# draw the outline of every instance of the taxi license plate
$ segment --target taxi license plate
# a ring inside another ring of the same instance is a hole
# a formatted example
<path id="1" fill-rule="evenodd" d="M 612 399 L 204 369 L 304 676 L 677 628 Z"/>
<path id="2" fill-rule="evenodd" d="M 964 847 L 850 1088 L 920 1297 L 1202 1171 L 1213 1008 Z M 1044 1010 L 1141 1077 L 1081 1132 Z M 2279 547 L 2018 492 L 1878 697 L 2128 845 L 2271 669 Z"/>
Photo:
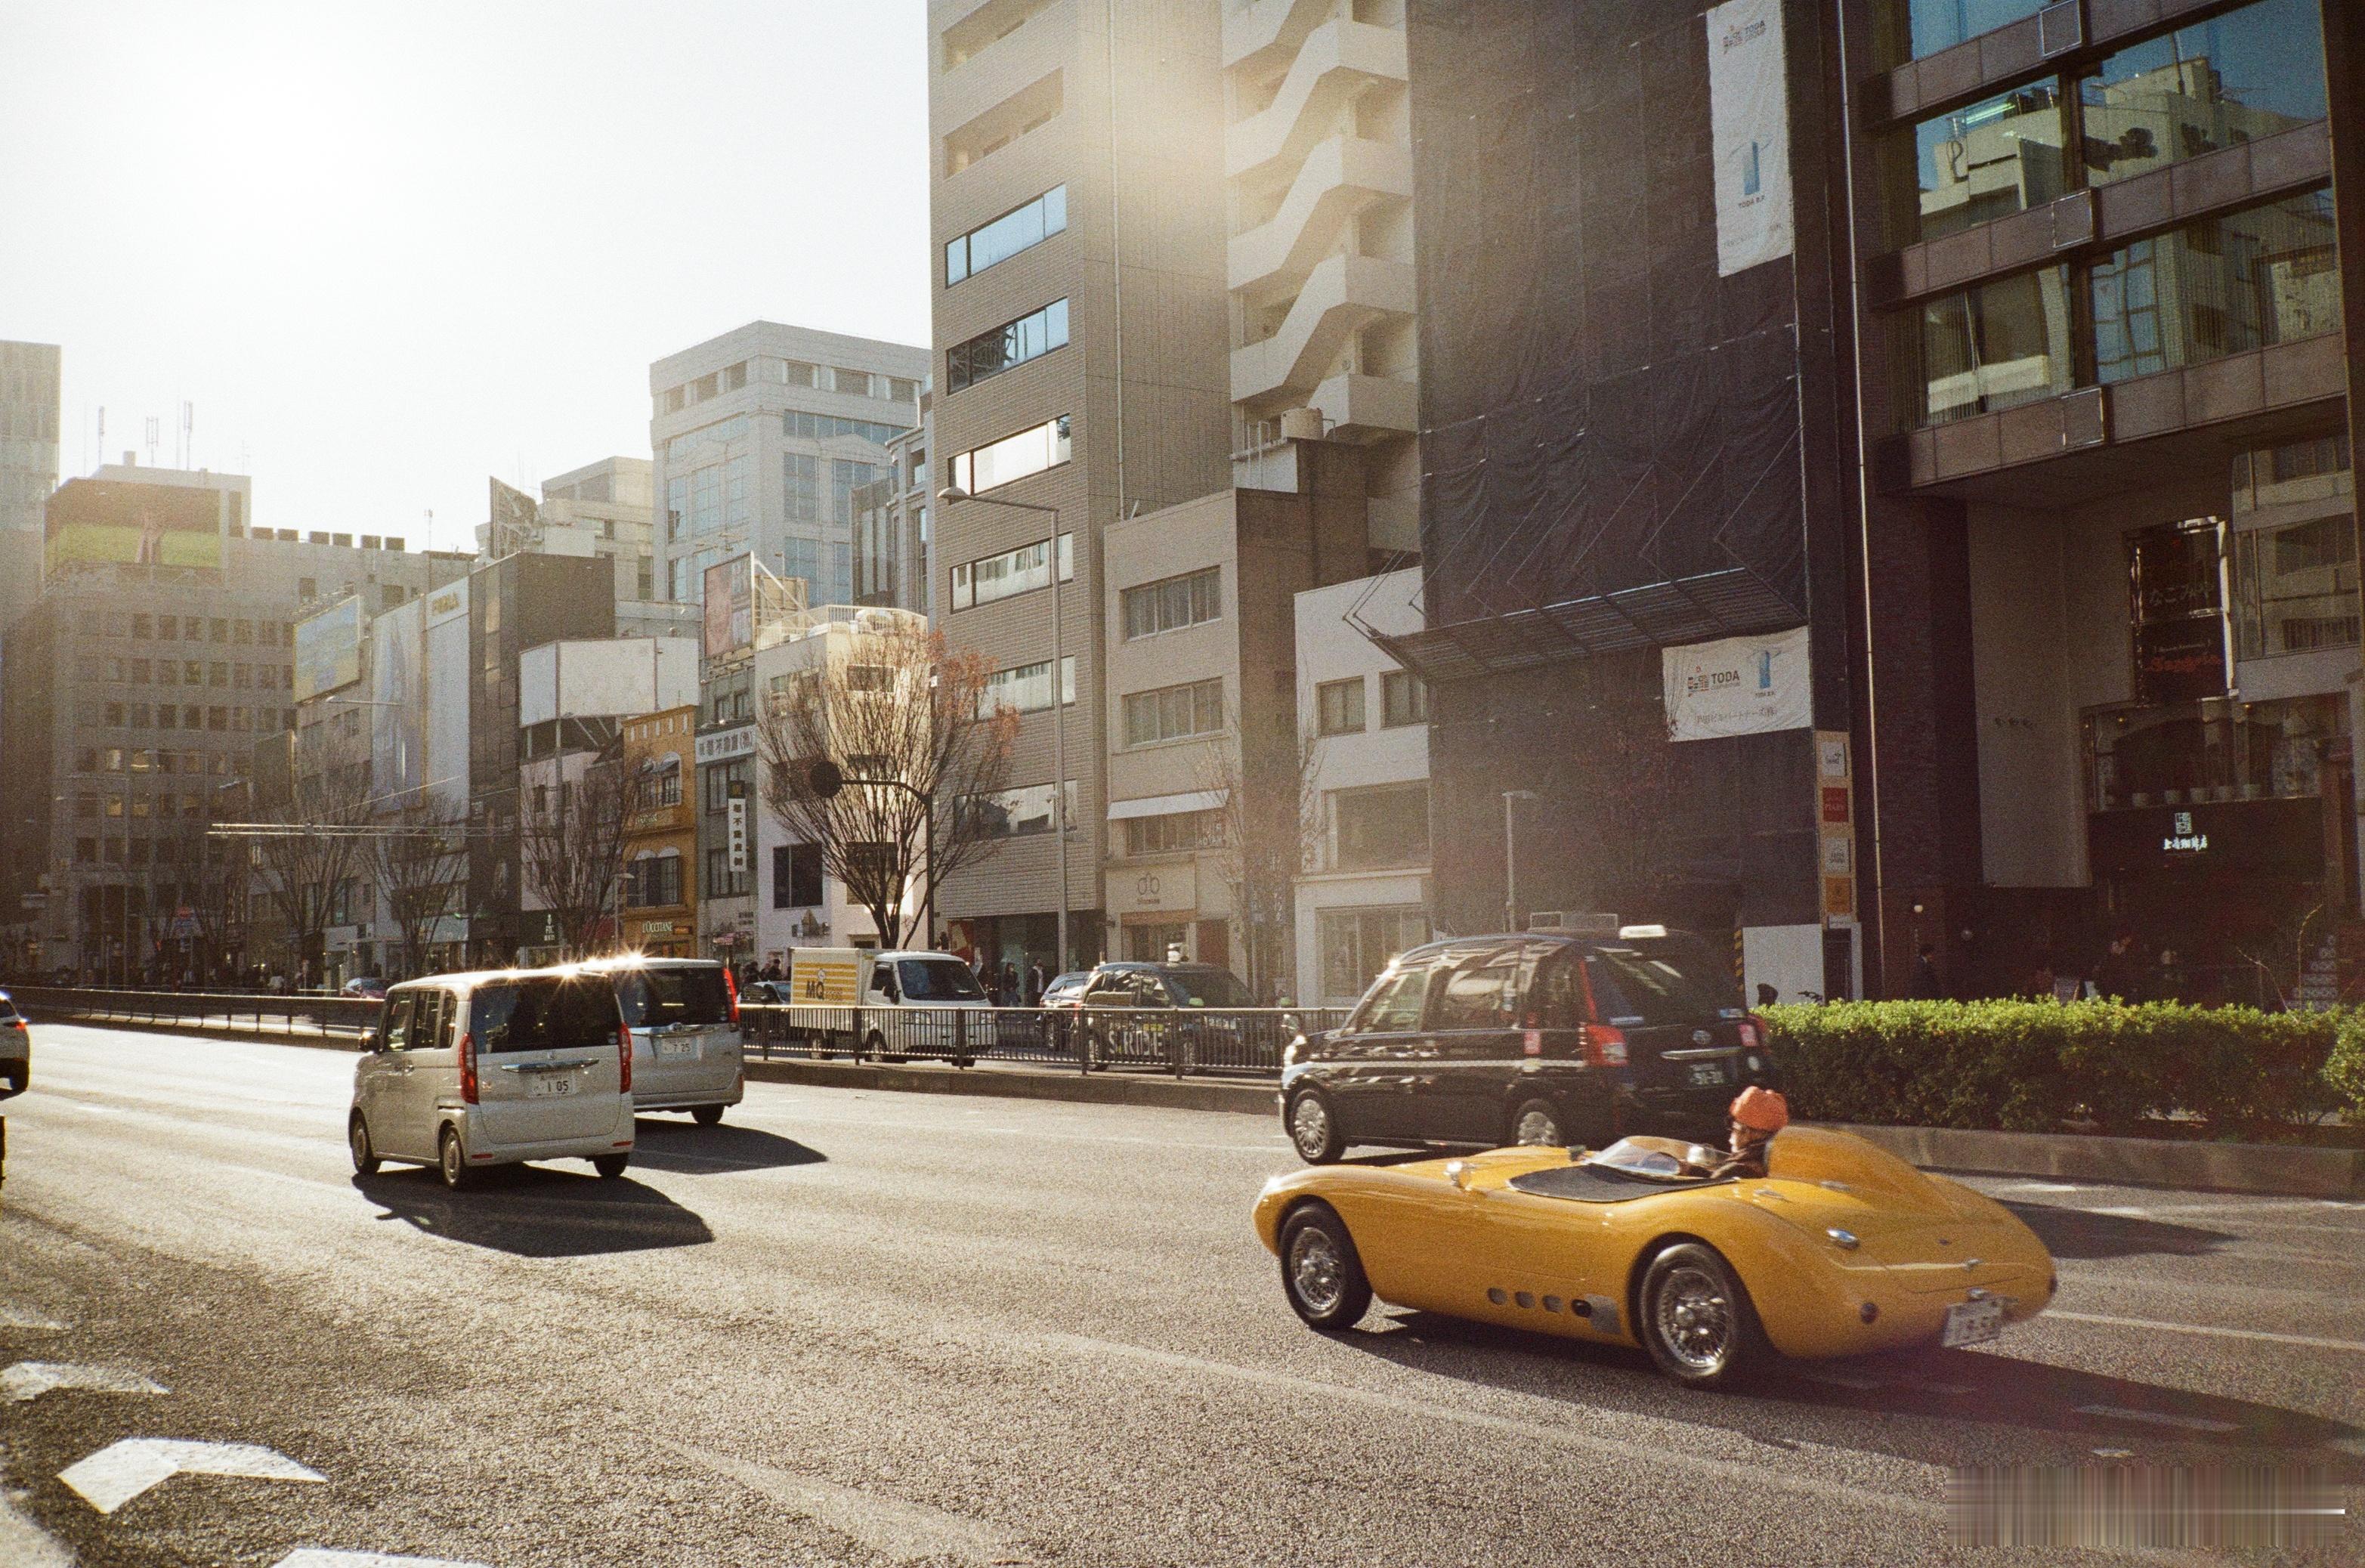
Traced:
<path id="1" fill-rule="evenodd" d="M 661 1039 L 656 1042 L 655 1054 L 658 1059 L 670 1059 L 689 1058 L 697 1057 L 699 1050 L 698 1042 L 694 1040 L 668 1040 Z"/>
<path id="2" fill-rule="evenodd" d="M 1721 1062 L 1697 1062 L 1688 1064 L 1689 1082 L 1695 1086 L 1711 1086 L 1723 1084 L 1726 1081 L 1725 1068 Z"/>
<path id="3" fill-rule="evenodd" d="M 1941 1338 L 1942 1346 L 1951 1348 L 1990 1341 L 1999 1338 L 2003 1325 L 2004 1308 L 2001 1301 L 1991 1299 L 1957 1304 L 1948 1307 Z"/>
<path id="4" fill-rule="evenodd" d="M 562 1073 L 547 1072 L 535 1075 L 528 1079 L 528 1097 L 557 1097 L 572 1095 L 577 1092 L 577 1080 L 571 1072 Z"/>

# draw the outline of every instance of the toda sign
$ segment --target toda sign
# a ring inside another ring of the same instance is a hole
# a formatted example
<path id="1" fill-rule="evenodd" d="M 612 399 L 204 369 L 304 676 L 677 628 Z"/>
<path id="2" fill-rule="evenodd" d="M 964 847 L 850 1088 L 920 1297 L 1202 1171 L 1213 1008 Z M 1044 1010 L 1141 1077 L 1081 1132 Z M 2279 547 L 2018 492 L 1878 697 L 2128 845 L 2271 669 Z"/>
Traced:
<path id="1" fill-rule="evenodd" d="M 1803 627 L 1762 637 L 1737 638 L 1663 649 L 1664 705 L 1671 742 L 1703 740 L 1810 727 L 1812 722 L 1807 630 Z"/>
<path id="2" fill-rule="evenodd" d="M 1781 0 L 1729 0 L 1706 11 L 1706 18 L 1720 276 L 1725 276 L 1790 254 L 1793 248 L 1793 218 L 1788 142 L 1788 121 Z"/>

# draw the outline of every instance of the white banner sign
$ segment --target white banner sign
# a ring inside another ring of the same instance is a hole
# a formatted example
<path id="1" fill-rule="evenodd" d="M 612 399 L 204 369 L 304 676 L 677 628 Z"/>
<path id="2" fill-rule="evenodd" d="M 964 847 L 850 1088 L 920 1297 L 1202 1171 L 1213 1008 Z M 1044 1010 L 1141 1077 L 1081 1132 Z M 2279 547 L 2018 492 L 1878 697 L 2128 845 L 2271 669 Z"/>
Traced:
<path id="1" fill-rule="evenodd" d="M 1788 139 L 1788 108 L 1780 0 L 1728 0 L 1706 12 L 1720 276 L 1726 276 L 1793 252 L 1793 215 Z"/>
<path id="2" fill-rule="evenodd" d="M 1702 740 L 1810 727 L 1811 716 L 1808 631 L 1803 627 L 1762 637 L 1739 638 L 1663 649 L 1664 706 L 1671 741 Z"/>

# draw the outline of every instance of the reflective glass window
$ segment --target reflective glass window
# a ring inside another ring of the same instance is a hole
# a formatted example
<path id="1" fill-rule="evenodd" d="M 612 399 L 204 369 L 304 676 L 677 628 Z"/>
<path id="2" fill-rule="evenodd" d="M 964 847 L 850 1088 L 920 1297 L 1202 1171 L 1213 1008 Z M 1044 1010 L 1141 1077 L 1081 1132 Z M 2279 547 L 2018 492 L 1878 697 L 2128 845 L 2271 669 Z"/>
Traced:
<path id="1" fill-rule="evenodd" d="M 2058 79 L 2047 78 L 1919 123 L 1910 132 L 1913 164 L 1913 189 L 1897 189 L 1891 198 L 1890 242 L 1900 246 L 1948 234 L 2050 202 L 2064 192 L 2067 174 L 2065 118 Z M 1905 132 L 1886 151 L 1890 157 L 1903 151 Z"/>
<path id="2" fill-rule="evenodd" d="M 2090 184 L 2110 183 L 2272 134 L 2326 116 L 2326 83 L 2317 0 L 2267 0 L 2153 38 L 2107 58 L 2079 84 L 2083 109 L 2082 153 Z"/>
<path id="3" fill-rule="evenodd" d="M 2329 190 L 2315 192 L 2193 225 L 2125 246 L 2095 265 L 2090 281 L 2098 379 L 2112 382 L 2339 330 L 2341 315 L 2332 198 Z"/>
<path id="4" fill-rule="evenodd" d="M 2066 392 L 2073 386 L 2067 271 L 2057 267 L 2001 279 L 1963 292 L 1927 301 L 1921 308 L 1921 368 L 1912 388 L 1921 422 L 1935 424 L 1993 411 Z"/>
<path id="5" fill-rule="evenodd" d="M 2035 14 L 2052 0 L 1896 0 L 1905 11 L 1910 29 L 1911 52 L 1916 58 L 1931 54 Z"/>

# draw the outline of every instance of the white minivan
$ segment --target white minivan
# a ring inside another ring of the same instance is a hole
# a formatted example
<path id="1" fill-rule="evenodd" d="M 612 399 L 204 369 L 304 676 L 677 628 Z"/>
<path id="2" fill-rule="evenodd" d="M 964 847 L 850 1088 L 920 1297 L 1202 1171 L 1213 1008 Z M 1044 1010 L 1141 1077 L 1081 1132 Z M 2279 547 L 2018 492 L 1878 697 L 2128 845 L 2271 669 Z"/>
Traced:
<path id="1" fill-rule="evenodd" d="M 741 1103 L 745 1094 L 744 1052 L 735 986 L 722 963 L 707 959 L 631 958 L 592 962 L 584 967 L 613 978 L 620 1010 L 633 1039 L 633 1092 L 634 1111 L 688 1111 L 702 1126 L 719 1124 L 727 1107 Z"/>
<path id="2" fill-rule="evenodd" d="M 627 1167 L 634 1137 L 631 1035 L 622 1023 L 611 976 L 572 968 L 444 974 L 391 987 L 355 1072 L 348 1136 L 354 1167 L 363 1175 L 374 1174 L 385 1159 L 434 1165 L 448 1187 L 463 1187 L 484 1166 L 554 1159 L 588 1158 L 602 1178 L 620 1178 Z"/>

